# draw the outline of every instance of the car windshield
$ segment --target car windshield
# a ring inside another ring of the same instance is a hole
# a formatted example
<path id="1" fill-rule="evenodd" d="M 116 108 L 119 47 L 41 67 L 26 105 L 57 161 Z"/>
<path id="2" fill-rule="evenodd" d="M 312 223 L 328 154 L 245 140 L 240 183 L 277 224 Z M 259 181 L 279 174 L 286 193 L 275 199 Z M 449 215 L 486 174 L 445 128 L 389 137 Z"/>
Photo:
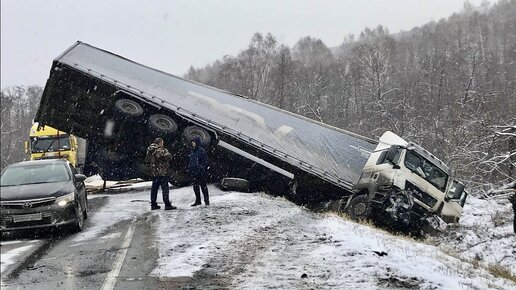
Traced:
<path id="1" fill-rule="evenodd" d="M 70 180 L 70 176 L 66 168 L 64 163 L 53 163 L 51 164 L 35 164 L 12 166 L 5 168 L 0 178 L 0 186 L 11 186 L 31 184 L 61 182 Z"/>
<path id="2" fill-rule="evenodd" d="M 62 136 L 58 138 L 54 137 L 47 137 L 43 138 L 35 137 L 32 140 L 31 148 L 33 152 L 42 152 L 53 151 L 66 150 L 70 150 L 70 141 L 68 136 Z"/>
<path id="3" fill-rule="evenodd" d="M 441 191 L 443 192 L 445 191 L 448 178 L 448 176 L 445 172 L 423 157 L 417 153 L 413 151 L 407 151 L 404 164 L 408 169 L 417 174 L 429 182 Z"/>

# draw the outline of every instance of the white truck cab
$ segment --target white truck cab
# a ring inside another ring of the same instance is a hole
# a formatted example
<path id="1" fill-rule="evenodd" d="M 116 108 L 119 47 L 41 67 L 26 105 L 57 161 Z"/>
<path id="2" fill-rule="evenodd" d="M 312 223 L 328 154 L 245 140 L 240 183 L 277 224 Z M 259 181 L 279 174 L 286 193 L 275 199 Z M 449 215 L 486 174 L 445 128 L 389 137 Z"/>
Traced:
<path id="1" fill-rule="evenodd" d="M 439 217 L 448 223 L 453 223 L 458 221 L 462 213 L 467 194 L 464 190 L 464 186 L 459 182 L 451 178 L 449 168 L 440 160 L 429 152 L 418 145 L 408 142 L 395 134 L 388 131 L 382 135 L 376 148 L 370 156 L 365 166 L 361 177 L 356 186 L 356 194 L 348 203 L 348 212 L 351 212 L 352 217 L 361 217 L 361 214 L 369 215 L 376 209 L 390 214 L 392 218 L 408 224 L 432 218 Z M 365 202 L 371 203 L 368 207 L 363 207 Z M 359 202 L 352 201 L 360 195 Z M 363 197 L 365 194 L 368 198 Z"/>

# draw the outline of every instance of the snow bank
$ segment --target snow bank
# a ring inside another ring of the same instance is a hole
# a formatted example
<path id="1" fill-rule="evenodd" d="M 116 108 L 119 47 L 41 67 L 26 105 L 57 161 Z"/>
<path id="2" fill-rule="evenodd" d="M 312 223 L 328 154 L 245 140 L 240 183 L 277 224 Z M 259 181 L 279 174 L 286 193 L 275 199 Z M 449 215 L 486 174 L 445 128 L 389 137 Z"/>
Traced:
<path id="1" fill-rule="evenodd" d="M 511 270 L 516 276 L 516 236 L 513 231 L 513 213 L 512 206 L 506 198 L 485 200 L 474 197 L 469 197 L 465 206 L 464 213 L 459 225 L 456 229 L 452 229 L 444 236 L 437 239 L 440 248 L 454 252 L 465 259 L 477 262 L 487 267 L 488 266 L 498 265 Z"/>

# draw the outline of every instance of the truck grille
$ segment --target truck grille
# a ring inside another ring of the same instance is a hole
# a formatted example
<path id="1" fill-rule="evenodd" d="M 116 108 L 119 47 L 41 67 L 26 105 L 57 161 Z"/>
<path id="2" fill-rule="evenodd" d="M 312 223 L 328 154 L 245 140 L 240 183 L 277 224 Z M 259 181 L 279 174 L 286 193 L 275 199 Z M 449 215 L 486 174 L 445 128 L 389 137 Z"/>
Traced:
<path id="1" fill-rule="evenodd" d="M 436 205 L 437 201 L 437 199 L 436 199 L 427 193 L 423 191 L 417 187 L 413 184 L 407 181 L 406 184 L 406 188 L 409 193 L 415 198 L 421 201 L 422 202 L 426 205 L 432 208 Z"/>

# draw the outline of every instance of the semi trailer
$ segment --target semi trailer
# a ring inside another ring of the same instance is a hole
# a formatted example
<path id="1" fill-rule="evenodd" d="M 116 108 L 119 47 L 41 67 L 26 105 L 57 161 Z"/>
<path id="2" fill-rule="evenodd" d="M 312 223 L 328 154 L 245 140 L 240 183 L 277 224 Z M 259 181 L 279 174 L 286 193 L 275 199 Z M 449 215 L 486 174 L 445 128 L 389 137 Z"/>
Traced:
<path id="1" fill-rule="evenodd" d="M 46 84 L 36 118 L 41 125 L 48 125 L 88 140 L 90 160 L 95 163 L 103 178 L 114 180 L 149 176 L 149 169 L 144 160 L 147 145 L 156 137 L 162 137 L 173 156 L 170 176 L 173 183 L 180 185 L 188 182 L 184 169 L 191 139 L 198 135 L 210 157 L 209 175 L 212 180 L 222 180 L 223 185 L 230 186 L 232 182 L 244 180 L 251 190 L 264 190 L 277 194 L 286 194 L 302 203 L 313 203 L 323 201 L 338 201 L 339 209 L 347 212 L 352 218 L 360 219 L 379 215 L 404 224 L 419 225 L 441 221 L 458 223 L 467 194 L 463 184 L 452 178 L 449 167 L 427 150 L 390 132 L 386 132 L 376 141 L 239 95 L 185 79 L 146 66 L 82 42 L 77 42 L 54 60 Z"/>

